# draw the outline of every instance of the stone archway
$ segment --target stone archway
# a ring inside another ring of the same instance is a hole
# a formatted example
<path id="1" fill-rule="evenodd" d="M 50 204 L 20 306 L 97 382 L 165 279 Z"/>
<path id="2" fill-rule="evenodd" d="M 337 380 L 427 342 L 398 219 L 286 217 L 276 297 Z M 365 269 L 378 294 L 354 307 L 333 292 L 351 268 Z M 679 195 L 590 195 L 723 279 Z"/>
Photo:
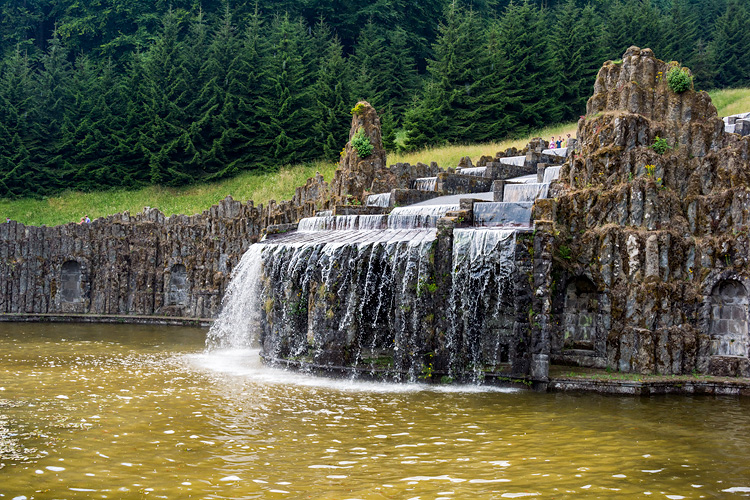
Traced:
<path id="1" fill-rule="evenodd" d="M 74 260 L 63 262 L 61 273 L 61 288 L 60 293 L 61 301 L 65 303 L 74 303 L 79 302 L 83 299 L 82 284 L 82 271 L 80 263 Z"/>
<path id="2" fill-rule="evenodd" d="M 585 277 L 579 277 L 572 280 L 566 287 L 562 323 L 562 347 L 566 350 L 574 349 L 592 351 L 596 350 L 597 333 L 599 325 L 599 295 L 593 282 Z"/>
<path id="3" fill-rule="evenodd" d="M 733 279 L 725 279 L 717 283 L 713 288 L 709 298 L 710 312 L 710 325 L 709 329 L 710 341 L 710 354 L 717 356 L 739 356 L 748 357 L 748 306 L 750 302 L 746 288 L 741 282 Z"/>

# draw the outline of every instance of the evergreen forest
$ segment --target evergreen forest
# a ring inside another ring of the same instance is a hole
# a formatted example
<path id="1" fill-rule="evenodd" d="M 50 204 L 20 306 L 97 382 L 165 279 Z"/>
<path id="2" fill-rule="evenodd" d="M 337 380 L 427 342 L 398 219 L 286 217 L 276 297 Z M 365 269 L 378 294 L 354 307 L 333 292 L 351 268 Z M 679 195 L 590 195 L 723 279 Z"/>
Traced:
<path id="1" fill-rule="evenodd" d="M 745 0 L 420 0 L 263 0 L 256 2 L 229 0 L 3 0 L 0 13 L 0 198 L 44 196 L 70 189 L 85 191 L 153 185 L 176 186 L 225 178 L 246 170 L 262 171 L 323 158 L 335 163 L 348 134 L 352 105 L 366 99 L 380 112 L 386 148 L 414 149 L 449 143 L 483 142 L 523 134 L 547 124 L 574 120 L 584 113 L 597 70 L 606 59 L 618 60 L 629 45 L 652 48 L 659 58 L 677 61 L 693 70 L 696 89 L 750 86 L 750 37 L 743 35 L 750 23 L 750 7 Z"/>

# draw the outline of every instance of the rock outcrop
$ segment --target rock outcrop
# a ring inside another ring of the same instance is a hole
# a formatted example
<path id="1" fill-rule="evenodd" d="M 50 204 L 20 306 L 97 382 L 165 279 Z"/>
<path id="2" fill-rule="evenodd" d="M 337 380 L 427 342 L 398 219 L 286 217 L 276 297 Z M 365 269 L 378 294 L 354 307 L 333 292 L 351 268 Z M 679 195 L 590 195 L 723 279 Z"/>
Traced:
<path id="1" fill-rule="evenodd" d="M 557 199 L 555 227 L 557 252 L 554 279 L 556 290 L 552 313 L 558 318 L 551 335 L 553 360 L 644 373 L 676 374 L 693 372 L 750 376 L 748 357 L 748 311 L 736 305 L 747 301 L 750 270 L 750 139 L 724 133 L 724 126 L 706 92 L 672 92 L 666 81 L 666 73 L 676 64 L 657 60 L 650 49 L 629 48 L 621 62 L 606 62 L 597 77 L 594 94 L 588 101 L 587 115 L 578 122 L 579 152 L 561 169 L 561 181 L 553 192 Z M 666 140 L 666 151 L 660 151 L 656 143 Z"/>
<path id="2" fill-rule="evenodd" d="M 349 139 L 344 149 L 339 168 L 332 183 L 332 195 L 340 200 L 351 198 L 362 200 L 365 192 L 369 191 L 378 193 L 388 191 L 396 186 L 394 176 L 387 167 L 386 160 L 386 153 L 382 141 L 380 120 L 375 110 L 369 103 L 362 101 L 354 107 Z M 353 145 L 353 138 L 361 130 L 372 146 L 372 151 L 363 158 Z"/>

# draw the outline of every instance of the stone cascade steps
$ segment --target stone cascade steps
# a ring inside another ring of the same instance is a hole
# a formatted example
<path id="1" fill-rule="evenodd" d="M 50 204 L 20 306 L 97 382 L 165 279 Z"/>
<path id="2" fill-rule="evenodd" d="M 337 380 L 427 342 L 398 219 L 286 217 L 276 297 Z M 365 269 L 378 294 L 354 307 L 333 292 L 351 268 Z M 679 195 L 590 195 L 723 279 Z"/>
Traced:
<path id="1" fill-rule="evenodd" d="M 413 189 L 417 190 L 426 191 L 436 191 L 437 185 L 437 177 L 427 177 L 423 178 L 416 178 L 413 185 Z"/>
<path id="2" fill-rule="evenodd" d="M 387 192 L 385 193 L 381 193 L 368 196 L 366 200 L 366 206 L 379 207 L 389 207 L 391 203 L 391 192 Z"/>
<path id="3" fill-rule="evenodd" d="M 487 167 L 470 167 L 468 168 L 458 168 L 456 172 L 461 175 L 465 175 L 478 176 L 480 177 L 484 176 L 486 171 L 487 171 Z"/>
<path id="4" fill-rule="evenodd" d="M 300 221 L 297 228 L 297 232 L 335 231 L 352 230 L 368 230 L 387 229 L 387 215 L 345 215 L 343 216 L 325 216 L 305 218 Z"/>
<path id="5" fill-rule="evenodd" d="M 544 170 L 542 178 L 542 182 L 548 184 L 555 180 L 559 179 L 560 174 L 561 166 L 549 166 Z"/>
<path id="6" fill-rule="evenodd" d="M 504 189 L 503 202 L 532 202 L 538 198 L 547 198 L 549 183 L 521 183 L 517 184 L 513 183 L 506 183 Z"/>
<path id="7" fill-rule="evenodd" d="M 741 114 L 732 115 L 721 118 L 724 122 L 724 129 L 726 133 L 736 133 L 742 136 L 750 135 L 750 113 L 739 113 Z"/>
<path id="8" fill-rule="evenodd" d="M 524 202 L 485 202 L 475 203 L 473 207 L 474 227 L 519 228 L 527 228 L 531 226 L 531 219 L 532 215 L 533 201 L 528 201 Z"/>
<path id="9" fill-rule="evenodd" d="M 502 199 L 491 202 L 478 202 L 473 204 L 473 218 L 475 227 L 518 228 L 526 228 L 531 226 L 533 204 L 536 199 L 547 197 L 550 183 L 559 177 L 560 166 L 549 166 L 536 175 L 530 175 L 513 178 L 501 182 L 502 190 Z M 538 182 L 541 176 L 543 182 Z"/>
<path id="10" fill-rule="evenodd" d="M 526 160 L 526 156 L 517 156 L 513 157 L 502 157 L 497 160 L 501 164 L 517 166 L 523 166 Z"/>
<path id="11" fill-rule="evenodd" d="M 551 148 L 543 150 L 541 154 L 551 155 L 549 156 L 567 157 L 572 150 L 571 148 L 565 147 L 559 148 Z"/>

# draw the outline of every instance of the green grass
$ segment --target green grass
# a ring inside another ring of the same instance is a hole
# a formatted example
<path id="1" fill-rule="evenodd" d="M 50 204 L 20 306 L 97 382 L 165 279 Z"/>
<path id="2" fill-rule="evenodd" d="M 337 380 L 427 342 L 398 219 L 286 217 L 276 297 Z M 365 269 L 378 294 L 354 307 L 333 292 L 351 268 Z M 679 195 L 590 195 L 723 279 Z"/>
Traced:
<path id="1" fill-rule="evenodd" d="M 727 89 L 710 91 L 709 93 L 714 105 L 717 109 L 719 117 L 722 117 L 750 111 L 750 88 L 739 88 L 735 89 Z"/>
<path id="2" fill-rule="evenodd" d="M 267 202 L 272 199 L 279 201 L 289 199 L 293 196 L 295 188 L 302 185 L 318 171 L 330 182 L 336 165 L 323 162 L 314 162 L 309 164 L 283 167 L 276 173 L 261 174 L 246 172 L 234 178 L 214 183 L 178 188 L 150 187 L 132 191 L 125 190 L 85 193 L 67 192 L 57 196 L 42 199 L 0 200 L 0 216 L 5 216 L 28 225 L 55 225 L 79 221 L 82 216 L 87 215 L 92 219 L 125 211 L 137 213 L 147 206 L 158 208 L 167 215 L 200 213 L 230 194 L 234 199 L 244 201 L 253 200 L 256 205 Z M 498 152 L 511 147 L 522 148 L 534 137 L 549 137 L 570 134 L 575 136 L 576 123 L 568 123 L 545 128 L 523 137 L 484 144 L 460 144 L 431 148 L 409 153 L 397 153 L 388 156 L 388 163 L 405 162 L 411 163 L 436 161 L 442 168 L 455 167 L 462 156 L 468 156 L 475 162 L 483 155 L 493 156 Z M 709 92 L 720 116 L 725 116 L 750 110 L 750 89 L 729 89 Z M 396 140 L 403 140 L 403 132 Z"/>
<path id="3" fill-rule="evenodd" d="M 256 205 L 274 199 L 278 201 L 289 199 L 294 195 L 295 188 L 303 184 L 318 171 L 330 182 L 336 164 L 321 162 L 308 164 L 281 168 L 278 172 L 262 174 L 247 172 L 233 178 L 213 183 L 177 188 L 150 187 L 132 191 L 120 190 L 87 193 L 75 192 L 65 192 L 58 196 L 41 199 L 0 200 L 0 214 L 28 225 L 55 225 L 79 221 L 82 216 L 87 215 L 92 219 L 120 212 L 128 211 L 132 214 L 139 212 L 146 206 L 157 208 L 167 215 L 200 213 L 229 195 L 240 201 L 253 200 Z"/>

